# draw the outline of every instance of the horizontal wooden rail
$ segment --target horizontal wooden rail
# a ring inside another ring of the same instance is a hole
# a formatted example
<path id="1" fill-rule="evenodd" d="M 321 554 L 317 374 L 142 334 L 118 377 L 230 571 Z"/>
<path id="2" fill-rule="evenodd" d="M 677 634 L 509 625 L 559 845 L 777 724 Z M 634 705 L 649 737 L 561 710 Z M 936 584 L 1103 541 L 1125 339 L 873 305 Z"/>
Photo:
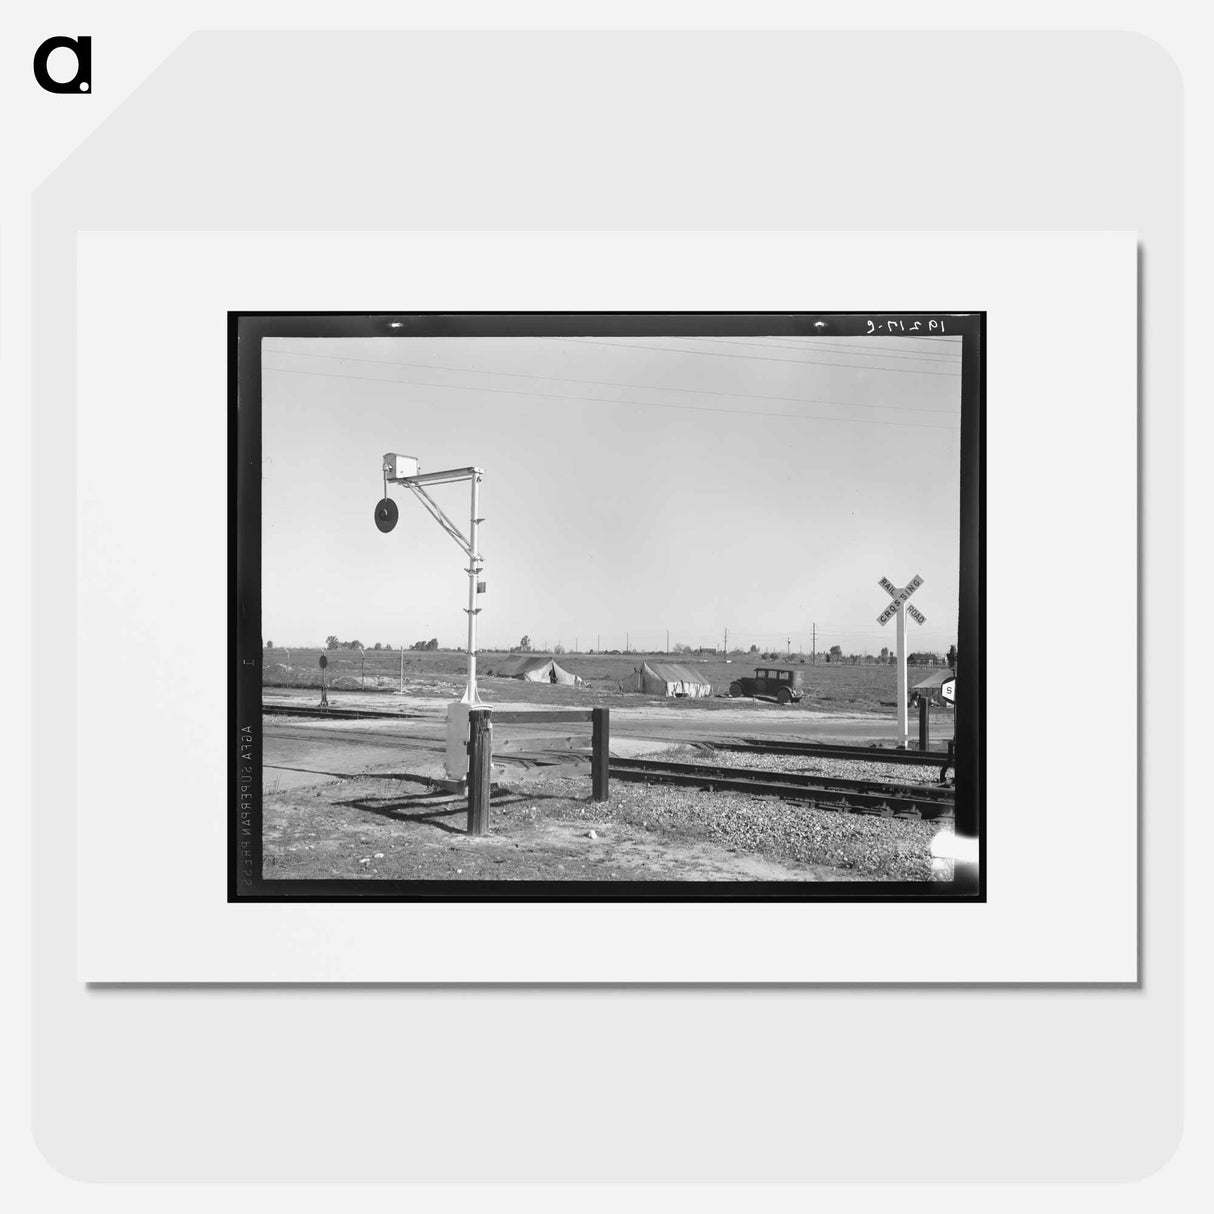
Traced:
<path id="1" fill-rule="evenodd" d="M 502 711 L 492 709 L 492 718 L 495 723 L 516 724 L 541 723 L 563 723 L 592 722 L 594 709 L 571 709 L 567 710 L 547 709 L 533 711 L 521 710 L 512 710 Z"/>

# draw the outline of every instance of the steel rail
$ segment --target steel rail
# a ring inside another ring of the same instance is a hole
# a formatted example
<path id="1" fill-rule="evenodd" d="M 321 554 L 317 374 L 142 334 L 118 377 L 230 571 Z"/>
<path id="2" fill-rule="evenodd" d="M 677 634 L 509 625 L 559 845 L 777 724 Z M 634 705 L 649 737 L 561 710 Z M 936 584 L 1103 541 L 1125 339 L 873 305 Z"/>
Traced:
<path id="1" fill-rule="evenodd" d="M 308 717 L 326 719 L 371 719 L 412 720 L 419 719 L 422 714 L 407 713 L 368 709 L 342 708 L 323 708 L 315 706 L 299 706 L 272 704 L 262 704 L 262 715 L 278 715 Z"/>
<path id="2" fill-rule="evenodd" d="M 681 763 L 664 760 L 638 760 L 621 758 L 611 760 L 623 767 L 656 763 L 663 769 L 690 774 L 702 774 L 724 777 L 743 776 L 769 782 L 851 792 L 879 794 L 889 793 L 921 799 L 951 803 L 955 798 L 954 789 L 938 785 L 926 785 L 883 779 L 868 780 L 806 772 L 773 771 L 764 769 L 752 769 L 720 764 L 696 763 Z M 645 770 L 645 766 L 638 766 L 637 770 Z"/>
<path id="3" fill-rule="evenodd" d="M 706 743 L 715 749 L 746 753 L 792 754 L 811 757 L 850 759 L 906 765 L 940 766 L 949 756 L 947 751 L 898 750 L 893 748 L 839 745 L 824 745 L 815 743 L 788 741 L 773 741 L 755 738 L 742 741 L 722 741 L 710 740 Z"/>
<path id="4" fill-rule="evenodd" d="M 749 769 L 612 758 L 609 767 L 609 776 L 614 779 L 637 782 L 667 783 L 764 795 L 809 802 L 817 808 L 845 812 L 858 812 L 883 816 L 932 819 L 953 816 L 953 801 L 940 796 L 941 789 L 915 788 L 907 791 L 906 786 L 885 787 L 878 782 L 873 790 L 863 791 L 834 786 L 840 783 L 800 773 L 774 773 Z"/>

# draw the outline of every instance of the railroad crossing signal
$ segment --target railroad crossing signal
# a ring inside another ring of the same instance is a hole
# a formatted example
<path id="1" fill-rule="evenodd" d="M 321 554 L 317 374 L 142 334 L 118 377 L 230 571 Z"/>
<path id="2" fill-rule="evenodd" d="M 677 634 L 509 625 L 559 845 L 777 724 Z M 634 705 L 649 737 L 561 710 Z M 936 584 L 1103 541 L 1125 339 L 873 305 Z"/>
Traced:
<path id="1" fill-rule="evenodd" d="M 388 496 L 388 484 L 402 484 L 413 493 L 435 520 L 456 542 L 470 562 L 465 569 L 469 579 L 468 606 L 464 609 L 468 617 L 467 650 L 468 674 L 465 692 L 459 701 L 448 706 L 446 768 L 449 781 L 463 781 L 468 773 L 468 742 L 471 710 L 482 706 L 477 687 L 476 664 L 476 618 L 482 610 L 477 604 L 477 596 L 485 593 L 486 585 L 482 578 L 483 562 L 479 548 L 479 525 L 485 521 L 479 514 L 479 487 L 485 472 L 481 467 L 471 466 L 423 474 L 418 457 L 389 452 L 384 454 L 382 461 L 383 496 L 375 507 L 374 517 L 377 528 L 386 534 L 394 528 L 399 518 L 398 507 Z M 470 524 L 466 536 L 427 492 L 427 486 L 468 481 L 470 485 Z"/>
<path id="2" fill-rule="evenodd" d="M 910 598 L 923 583 L 924 579 L 917 574 L 903 587 L 899 588 L 883 576 L 878 583 L 890 596 L 892 601 L 877 618 L 879 624 L 883 626 L 892 618 L 897 617 L 896 656 L 898 674 L 897 685 L 897 745 L 906 748 L 908 736 L 907 674 L 907 650 L 905 636 L 905 618 L 908 613 L 920 626 L 926 622 L 926 617 L 914 607 L 907 604 Z"/>
<path id="3" fill-rule="evenodd" d="M 880 579 L 879 585 L 889 593 L 893 601 L 878 617 L 878 623 L 884 625 L 897 611 L 899 607 L 905 605 L 909 599 L 923 583 L 922 577 L 917 575 L 903 588 L 897 588 L 886 578 Z M 926 623 L 926 618 L 913 608 L 908 608 L 908 612 L 919 624 Z"/>

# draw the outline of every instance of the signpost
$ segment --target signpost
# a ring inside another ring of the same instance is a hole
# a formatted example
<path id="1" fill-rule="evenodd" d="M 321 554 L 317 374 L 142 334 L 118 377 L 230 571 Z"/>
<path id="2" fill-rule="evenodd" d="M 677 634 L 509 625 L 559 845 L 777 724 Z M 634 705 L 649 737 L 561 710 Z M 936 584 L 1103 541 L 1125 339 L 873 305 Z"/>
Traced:
<path id="1" fill-rule="evenodd" d="M 320 706 L 324 707 L 328 707 L 326 684 L 326 675 L 325 673 L 328 662 L 327 656 L 323 652 L 319 657 L 318 663 L 321 673 L 321 697 Z"/>
<path id="2" fill-rule="evenodd" d="M 944 681 L 941 685 L 941 695 L 944 700 L 949 703 L 955 704 L 955 686 L 956 680 L 955 677 Z"/>
<path id="3" fill-rule="evenodd" d="M 896 615 L 897 709 L 897 746 L 905 749 L 908 742 L 907 656 L 905 634 L 905 619 L 908 613 L 920 626 L 927 620 L 915 607 L 908 607 L 908 601 L 925 580 L 918 574 L 904 587 L 898 588 L 886 578 L 881 578 L 879 584 L 891 597 L 892 601 L 877 618 L 879 624 L 883 626 Z"/>

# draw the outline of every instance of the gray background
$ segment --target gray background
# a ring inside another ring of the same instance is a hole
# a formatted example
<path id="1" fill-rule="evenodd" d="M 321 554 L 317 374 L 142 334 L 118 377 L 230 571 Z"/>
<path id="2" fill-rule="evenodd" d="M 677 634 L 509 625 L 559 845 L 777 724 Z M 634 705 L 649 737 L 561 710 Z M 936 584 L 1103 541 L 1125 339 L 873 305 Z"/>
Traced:
<path id="1" fill-rule="evenodd" d="M 1170 58 L 1136 35 L 441 35 L 273 34 L 193 36 L 34 194 L 34 466 L 72 458 L 74 233 L 87 228 L 504 228 L 1137 229 L 1143 244 L 1143 492 L 1150 505 L 1142 545 L 1143 981 L 1138 989 L 455 990 L 83 989 L 73 981 L 72 782 L 63 767 L 73 731 L 59 698 L 72 679 L 74 501 L 69 477 L 37 480 L 34 644 L 41 657 L 34 767 L 59 778 L 34 783 L 34 854 L 58 860 L 34 870 L 34 1127 L 41 1150 L 66 1174 L 93 1179 L 555 1179 L 565 1180 L 1128 1179 L 1151 1173 L 1180 1139 L 1179 669 L 1151 658 L 1151 637 L 1179 636 L 1180 82 Z M 154 848 L 154 809 L 132 784 L 132 876 L 142 847 Z M 488 1130 L 470 1152 L 465 1128 L 472 1116 Z"/>

